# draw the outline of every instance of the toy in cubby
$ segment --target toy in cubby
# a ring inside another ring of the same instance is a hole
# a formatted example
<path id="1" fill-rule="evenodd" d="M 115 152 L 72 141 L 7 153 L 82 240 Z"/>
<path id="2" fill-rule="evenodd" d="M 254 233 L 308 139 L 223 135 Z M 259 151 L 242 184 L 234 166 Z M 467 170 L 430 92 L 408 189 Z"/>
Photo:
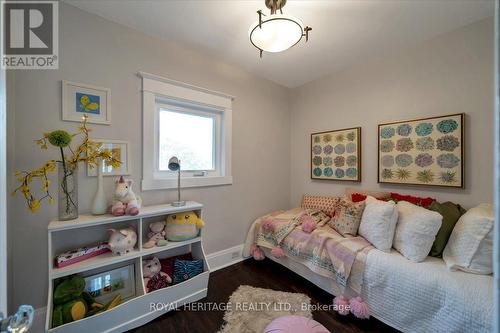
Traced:
<path id="1" fill-rule="evenodd" d="M 143 264 L 143 271 L 144 285 L 147 293 L 156 290 L 180 283 L 202 273 L 204 265 L 202 259 L 193 259 L 192 253 L 188 253 L 161 259 L 154 257 L 150 260 L 145 260 Z"/>
<path id="2" fill-rule="evenodd" d="M 133 249 L 137 242 L 137 234 L 134 226 L 129 226 L 129 227 L 117 230 L 115 229 L 108 229 L 110 236 L 108 241 L 108 245 L 113 254 L 118 255 L 123 255 L 129 253 Z"/>
<path id="3" fill-rule="evenodd" d="M 54 261 L 54 266 L 58 268 L 62 268 L 85 260 L 94 257 L 111 251 L 109 248 L 107 243 L 103 242 L 93 244 L 84 246 L 71 250 L 65 252 L 57 255 Z"/>
<path id="4" fill-rule="evenodd" d="M 163 221 L 159 221 L 155 222 L 151 222 L 149 225 L 149 230 L 150 230 L 147 235 L 148 239 L 148 241 L 143 244 L 144 249 L 145 248 L 151 248 L 155 246 L 163 246 L 167 245 L 165 226 L 165 222 Z"/>
<path id="5" fill-rule="evenodd" d="M 193 211 L 189 211 L 170 215 L 167 216 L 166 223 L 166 236 L 169 241 L 183 241 L 198 237 L 200 229 L 204 227 L 204 221 Z"/>
<path id="6" fill-rule="evenodd" d="M 144 285 L 146 292 L 149 292 L 160 289 L 165 288 L 172 283 L 171 277 L 166 273 L 161 270 L 161 263 L 157 257 L 153 257 L 152 259 L 148 260 L 144 260 L 143 265 L 143 273 Z"/>
<path id="7" fill-rule="evenodd" d="M 62 278 L 56 281 L 53 296 L 52 328 L 88 317 L 113 308 L 121 303 L 121 295 L 117 294 L 110 302 L 103 304 L 96 301 L 85 289 L 85 282 L 84 278 L 78 275 L 73 275 L 68 277 Z"/>

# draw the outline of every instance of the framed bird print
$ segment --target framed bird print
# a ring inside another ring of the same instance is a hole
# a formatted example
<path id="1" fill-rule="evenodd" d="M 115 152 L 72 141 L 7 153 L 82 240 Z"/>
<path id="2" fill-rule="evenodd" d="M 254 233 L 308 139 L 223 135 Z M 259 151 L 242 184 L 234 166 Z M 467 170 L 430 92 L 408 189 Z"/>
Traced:
<path id="1" fill-rule="evenodd" d="M 110 89 L 78 83 L 66 81 L 62 80 L 62 120 L 69 121 L 81 122 L 83 115 L 87 115 L 89 123 L 111 125 L 111 102 Z"/>
<path id="2" fill-rule="evenodd" d="M 314 133 L 311 134 L 311 179 L 329 180 L 350 181 L 361 182 L 361 127 L 352 128 Z"/>
<path id="3" fill-rule="evenodd" d="M 464 113 L 388 123 L 378 125 L 378 183 L 404 184 L 434 186 L 464 188 Z"/>

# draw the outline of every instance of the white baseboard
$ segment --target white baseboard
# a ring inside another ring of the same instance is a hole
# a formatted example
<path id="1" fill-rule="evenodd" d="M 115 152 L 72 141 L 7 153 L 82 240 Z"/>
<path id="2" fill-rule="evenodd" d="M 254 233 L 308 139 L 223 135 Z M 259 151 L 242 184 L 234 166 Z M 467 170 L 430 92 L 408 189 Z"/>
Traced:
<path id="1" fill-rule="evenodd" d="M 216 252 L 207 255 L 206 258 L 212 272 L 229 266 L 245 260 L 242 255 L 244 244 L 240 244 L 231 248 L 226 249 Z"/>
<path id="2" fill-rule="evenodd" d="M 241 244 L 236 246 L 216 252 L 209 254 L 206 256 L 208 264 L 212 272 L 229 266 L 245 260 L 242 255 L 244 244 Z M 34 320 L 32 327 L 29 331 L 31 333 L 40 333 L 45 332 L 46 307 L 35 309 Z"/>

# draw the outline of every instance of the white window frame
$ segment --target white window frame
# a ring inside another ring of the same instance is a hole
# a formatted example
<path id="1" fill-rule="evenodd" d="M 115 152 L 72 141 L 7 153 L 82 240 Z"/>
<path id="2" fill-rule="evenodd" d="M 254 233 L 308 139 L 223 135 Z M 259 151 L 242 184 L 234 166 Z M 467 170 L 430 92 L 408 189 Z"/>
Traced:
<path id="1" fill-rule="evenodd" d="M 199 176 L 200 172 L 182 171 L 181 176 L 181 188 L 226 185 L 232 184 L 231 161 L 232 139 L 232 102 L 235 98 L 229 95 L 165 78 L 144 72 L 137 73 L 142 79 L 143 115 L 143 175 L 141 185 L 143 191 L 177 188 L 177 180 L 175 172 L 159 170 L 159 108 L 164 104 L 166 109 L 170 109 L 193 114 L 214 114 L 218 123 L 216 136 L 215 159 L 216 167 L 215 171 L 208 171 L 204 176 Z"/>

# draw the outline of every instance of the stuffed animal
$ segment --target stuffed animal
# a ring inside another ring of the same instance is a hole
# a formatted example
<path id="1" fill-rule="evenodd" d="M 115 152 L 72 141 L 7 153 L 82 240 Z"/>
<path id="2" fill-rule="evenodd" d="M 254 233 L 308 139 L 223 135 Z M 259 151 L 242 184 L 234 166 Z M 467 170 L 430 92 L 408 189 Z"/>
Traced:
<path id="1" fill-rule="evenodd" d="M 133 249 L 137 242 L 137 234 L 133 226 L 126 228 L 118 230 L 114 229 L 108 229 L 110 236 L 108 241 L 108 245 L 112 252 L 117 255 L 123 255 L 129 253 Z"/>
<path id="2" fill-rule="evenodd" d="M 74 321 L 79 320 L 110 309 L 121 303 L 121 295 L 117 294 L 111 301 L 106 304 L 102 304 L 96 301 L 89 292 L 85 291 L 85 282 L 84 278 L 78 275 L 72 275 L 74 276 L 67 277 L 57 280 L 53 296 L 53 303 L 54 307 L 52 315 L 52 328 Z"/>
<path id="3" fill-rule="evenodd" d="M 191 239 L 198 236 L 200 229 L 204 227 L 204 223 L 202 219 L 198 217 L 194 211 L 190 211 L 188 212 L 184 212 L 171 215 L 168 216 L 166 222 L 166 231 L 167 239 L 171 241 L 182 241 L 186 240 Z"/>
<path id="4" fill-rule="evenodd" d="M 155 246 L 163 246 L 167 244 L 165 228 L 165 222 L 163 221 L 159 221 L 157 222 L 153 222 L 149 224 L 149 227 L 150 231 L 147 236 L 148 237 L 148 241 L 142 246 L 145 248 L 151 248 Z"/>
<path id="5" fill-rule="evenodd" d="M 122 175 L 118 180 L 115 181 L 116 186 L 115 190 L 113 203 L 111 209 L 111 214 L 117 216 L 121 216 L 126 214 L 134 216 L 138 214 L 142 203 L 141 197 L 135 195 L 132 189 L 132 180 L 125 180 Z"/>
<path id="6" fill-rule="evenodd" d="M 161 263 L 157 257 L 153 257 L 153 259 L 149 260 L 144 260 L 143 265 L 143 271 L 144 285 L 147 293 L 156 290 L 167 287 L 172 281 L 171 277 L 166 273 L 161 271 Z"/>

